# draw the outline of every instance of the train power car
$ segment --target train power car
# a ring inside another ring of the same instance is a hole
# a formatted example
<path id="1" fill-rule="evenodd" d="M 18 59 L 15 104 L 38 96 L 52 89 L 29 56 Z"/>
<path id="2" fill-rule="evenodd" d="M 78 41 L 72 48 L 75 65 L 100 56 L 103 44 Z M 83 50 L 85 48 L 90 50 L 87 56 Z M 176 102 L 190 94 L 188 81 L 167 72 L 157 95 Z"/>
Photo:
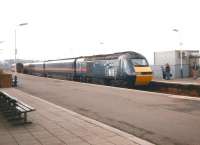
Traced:
<path id="1" fill-rule="evenodd" d="M 124 85 L 133 86 L 144 85 L 148 85 L 152 79 L 152 71 L 145 57 L 138 53 L 130 51 L 124 52 L 102 55 L 86 56 L 68 59 L 57 60 L 53 60 L 41 62 L 34 63 L 24 64 L 24 73 L 43 76 L 59 78 L 71 80 L 74 80 L 88 82 L 95 82 L 102 83 L 108 85 Z"/>
<path id="2" fill-rule="evenodd" d="M 93 56 L 83 57 L 76 59 L 76 73 L 75 77 L 78 77 L 78 79 L 83 80 L 88 80 L 99 81 L 103 82 L 108 85 L 112 84 L 125 85 L 131 86 L 134 85 L 148 85 L 152 78 L 152 71 L 145 57 L 135 52 L 120 52 L 122 53 L 117 53 L 105 55 L 99 55 Z"/>

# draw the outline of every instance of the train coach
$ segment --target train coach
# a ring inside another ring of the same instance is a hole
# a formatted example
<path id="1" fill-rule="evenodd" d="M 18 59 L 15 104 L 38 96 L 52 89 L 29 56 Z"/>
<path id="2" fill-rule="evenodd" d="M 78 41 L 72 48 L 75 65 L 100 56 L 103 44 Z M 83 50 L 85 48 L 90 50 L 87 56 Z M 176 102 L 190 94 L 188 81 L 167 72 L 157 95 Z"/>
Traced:
<path id="1" fill-rule="evenodd" d="M 128 51 L 129 52 L 124 52 L 102 55 L 87 56 L 81 57 L 73 58 L 57 60 L 52 60 L 34 63 L 24 64 L 23 71 L 24 73 L 29 74 L 49 77 L 65 79 L 78 81 L 89 82 L 102 83 L 108 85 L 126 85 L 131 86 L 148 85 L 152 79 L 152 71 L 145 57 L 139 53 Z"/>
<path id="2" fill-rule="evenodd" d="M 11 67 L 11 71 L 14 72 L 15 72 L 15 71 L 19 73 L 23 73 L 23 69 L 24 65 L 21 63 L 15 63 L 17 64 L 12 64 Z"/>

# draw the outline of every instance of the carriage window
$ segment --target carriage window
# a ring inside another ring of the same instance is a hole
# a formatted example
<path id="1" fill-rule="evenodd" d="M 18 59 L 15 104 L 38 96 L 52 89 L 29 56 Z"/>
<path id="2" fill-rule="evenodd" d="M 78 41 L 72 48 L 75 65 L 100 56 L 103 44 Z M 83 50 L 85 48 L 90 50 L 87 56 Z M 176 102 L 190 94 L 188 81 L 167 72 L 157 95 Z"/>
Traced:
<path id="1" fill-rule="evenodd" d="M 136 66 L 147 66 L 148 64 L 146 60 L 147 59 L 143 59 L 137 58 L 139 59 L 131 59 L 132 64 Z"/>

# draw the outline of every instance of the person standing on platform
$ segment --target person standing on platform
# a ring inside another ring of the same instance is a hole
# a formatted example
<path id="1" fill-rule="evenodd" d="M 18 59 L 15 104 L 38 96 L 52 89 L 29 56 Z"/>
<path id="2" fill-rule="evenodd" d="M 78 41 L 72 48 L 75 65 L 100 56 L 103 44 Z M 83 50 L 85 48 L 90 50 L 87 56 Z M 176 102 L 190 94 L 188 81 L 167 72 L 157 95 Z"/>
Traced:
<path id="1" fill-rule="evenodd" d="M 163 79 L 167 79 L 166 78 L 165 70 L 163 66 L 161 66 L 162 74 Z"/>
<path id="2" fill-rule="evenodd" d="M 168 80 L 170 80 L 170 67 L 168 63 L 167 62 L 165 69 L 165 73 L 167 81 Z"/>
<path id="3" fill-rule="evenodd" d="M 192 71 L 192 75 L 194 79 L 197 79 L 197 73 L 198 67 L 196 63 L 197 62 L 193 62 Z"/>

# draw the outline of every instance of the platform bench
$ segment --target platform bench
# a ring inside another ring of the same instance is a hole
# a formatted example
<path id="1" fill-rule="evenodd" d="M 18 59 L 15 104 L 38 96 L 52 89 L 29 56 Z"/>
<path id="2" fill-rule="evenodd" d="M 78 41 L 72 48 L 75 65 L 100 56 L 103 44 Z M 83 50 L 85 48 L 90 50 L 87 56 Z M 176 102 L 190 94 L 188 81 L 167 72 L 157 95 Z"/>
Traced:
<path id="1" fill-rule="evenodd" d="M 31 123 L 32 122 L 28 122 L 27 117 L 27 113 L 30 112 L 34 111 L 36 110 L 32 107 L 28 105 L 14 97 L 2 91 L 0 91 L 0 110 L 5 117 L 6 117 L 8 121 L 12 121 L 25 124 L 27 123 Z"/>

